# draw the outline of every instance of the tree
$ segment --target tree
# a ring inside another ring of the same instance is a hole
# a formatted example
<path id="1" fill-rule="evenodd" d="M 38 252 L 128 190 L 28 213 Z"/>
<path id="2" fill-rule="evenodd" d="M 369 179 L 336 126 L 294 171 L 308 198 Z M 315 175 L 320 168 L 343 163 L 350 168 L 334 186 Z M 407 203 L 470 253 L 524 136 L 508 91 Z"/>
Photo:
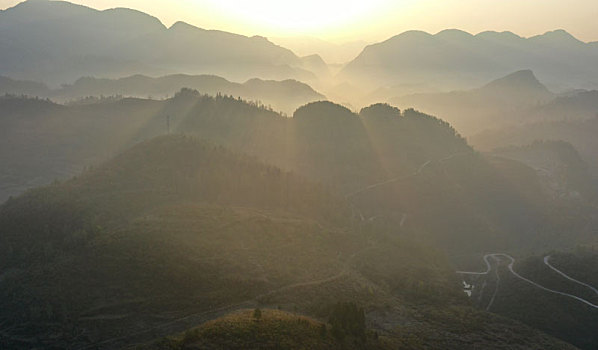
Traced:
<path id="1" fill-rule="evenodd" d="M 258 308 L 256 308 L 253 313 L 253 317 L 255 321 L 260 321 L 262 317 L 262 313 L 260 309 Z"/>
<path id="2" fill-rule="evenodd" d="M 325 339 L 327 335 L 327 328 L 326 324 L 322 323 L 320 327 L 320 337 L 323 339 Z"/>
<path id="3" fill-rule="evenodd" d="M 366 335 L 365 314 L 364 310 L 352 302 L 346 302 L 344 303 L 338 303 L 333 306 L 329 319 L 329 322 L 332 327 L 331 332 L 337 339 L 341 340 L 348 336 L 355 337 L 365 342 Z"/>

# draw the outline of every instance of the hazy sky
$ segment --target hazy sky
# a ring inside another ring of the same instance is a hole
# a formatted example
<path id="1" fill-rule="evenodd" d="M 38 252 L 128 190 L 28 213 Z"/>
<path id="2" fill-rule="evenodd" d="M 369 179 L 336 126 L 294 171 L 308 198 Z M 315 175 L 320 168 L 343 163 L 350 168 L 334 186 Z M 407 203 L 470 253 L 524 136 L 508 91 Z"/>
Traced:
<path id="1" fill-rule="evenodd" d="M 100 9 L 115 7 L 130 7 L 152 14 L 168 25 L 180 20 L 208 29 L 219 29 L 247 35 L 279 36 L 316 36 L 333 41 L 347 41 L 361 39 L 373 41 L 385 39 L 406 30 L 417 29 L 434 33 L 447 28 L 458 28 L 474 33 L 486 30 L 509 30 L 523 36 L 529 36 L 560 28 L 565 29 L 583 41 L 598 41 L 598 0 L 299 0 L 169 0 L 165 1 L 131 0 L 73 0 L 72 2 L 83 4 Z M 0 8 L 6 8 L 17 4 L 19 0 L 0 0 Z"/>

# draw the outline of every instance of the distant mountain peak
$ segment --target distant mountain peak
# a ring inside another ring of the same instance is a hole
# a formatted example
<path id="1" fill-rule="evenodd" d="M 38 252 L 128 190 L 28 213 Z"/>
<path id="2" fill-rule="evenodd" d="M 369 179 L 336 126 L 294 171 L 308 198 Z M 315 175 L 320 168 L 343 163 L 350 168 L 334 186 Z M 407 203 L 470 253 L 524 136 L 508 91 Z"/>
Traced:
<path id="1" fill-rule="evenodd" d="M 479 38 L 488 39 L 503 39 L 520 40 L 524 39 L 522 37 L 510 31 L 504 31 L 500 32 L 496 31 L 486 31 L 476 34 L 475 36 Z"/>
<path id="2" fill-rule="evenodd" d="M 531 69 L 526 69 L 524 70 L 520 70 L 510 74 L 502 78 L 500 78 L 489 83 L 487 86 L 492 86 L 517 84 L 529 86 L 536 86 L 543 85 L 539 81 Z"/>
<path id="3" fill-rule="evenodd" d="M 506 76 L 502 79 L 520 79 L 533 81 L 539 83 L 539 82 L 533 71 L 530 69 L 524 69 L 517 71 Z"/>
<path id="4" fill-rule="evenodd" d="M 571 38 L 575 39 L 575 37 L 563 29 L 556 29 L 558 30 L 549 31 L 542 35 L 544 36 L 548 36 L 564 38 Z"/>
<path id="5" fill-rule="evenodd" d="M 506 76 L 493 81 L 483 87 L 482 90 L 491 91 L 525 91 L 528 93 L 532 93 L 538 96 L 551 96 L 552 94 L 537 78 L 532 70 L 528 69 L 517 71 Z"/>
<path id="6" fill-rule="evenodd" d="M 181 21 L 177 21 L 168 29 L 173 31 L 182 30 L 196 30 L 201 29 L 185 22 Z"/>
<path id="7" fill-rule="evenodd" d="M 475 37 L 472 34 L 462 30 L 456 29 L 446 29 L 439 32 L 435 35 L 434 36 L 438 38 L 455 40 L 456 39 L 467 39 Z"/>
<path id="8" fill-rule="evenodd" d="M 72 3 L 65 1 L 35 0 L 26 0 L 15 5 L 1 12 L 6 13 L 12 12 L 21 13 L 21 11 L 25 11 L 28 16 L 32 16 L 32 18 L 28 18 L 29 21 L 45 14 L 47 19 L 54 17 L 58 15 L 63 16 L 68 15 L 72 15 L 73 13 L 78 14 L 89 12 L 102 12 L 95 9 L 82 5 Z"/>
<path id="9" fill-rule="evenodd" d="M 416 30 L 410 30 L 401 33 L 387 40 L 386 42 L 390 42 L 395 41 L 408 39 L 415 40 L 428 39 L 434 37 L 431 34 L 424 31 Z"/>
<path id="10" fill-rule="evenodd" d="M 549 31 L 541 35 L 537 35 L 529 39 L 541 41 L 548 43 L 584 43 L 576 38 L 568 32 L 562 29 L 556 29 L 558 30 Z"/>
<path id="11" fill-rule="evenodd" d="M 30 4 L 43 3 L 48 3 L 51 1 L 49 0 L 26 0 L 21 3 L 24 3 Z"/>

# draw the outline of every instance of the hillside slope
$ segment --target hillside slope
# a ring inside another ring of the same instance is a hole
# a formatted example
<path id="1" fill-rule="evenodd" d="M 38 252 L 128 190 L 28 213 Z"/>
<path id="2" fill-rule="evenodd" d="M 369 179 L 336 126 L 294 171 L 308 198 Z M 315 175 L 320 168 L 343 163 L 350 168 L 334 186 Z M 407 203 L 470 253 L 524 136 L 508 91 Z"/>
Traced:
<path id="1" fill-rule="evenodd" d="M 495 80 L 479 88 L 463 91 L 455 91 L 448 93 L 417 94 L 390 98 L 391 102 L 399 106 L 410 106 L 437 115 L 441 116 L 452 124 L 459 130 L 467 135 L 487 129 L 526 122 L 541 119 L 550 119 L 552 115 L 536 112 L 535 109 L 552 101 L 556 96 L 540 83 L 532 71 L 525 70 L 516 72 Z"/>
<path id="2" fill-rule="evenodd" d="M 0 311 L 0 344 L 9 348 L 64 347 L 111 349 L 138 343 L 184 330 L 238 309 L 269 306 L 296 310 L 322 318 L 330 304 L 350 300 L 366 308 L 369 327 L 383 334 L 390 343 L 408 348 L 444 349 L 448 346 L 464 349 L 507 347 L 515 338 L 521 348 L 569 349 L 567 345 L 518 324 L 470 308 L 445 257 L 435 250 L 352 220 L 349 206 L 320 187 L 257 161 L 181 135 L 150 140 L 71 180 L 33 190 L 0 206 Z M 241 335 L 231 338 L 243 342 Z"/>
<path id="3" fill-rule="evenodd" d="M 595 326 L 598 322 L 598 309 L 572 297 L 578 297 L 594 305 L 598 305 L 598 293 L 595 288 L 598 284 L 596 267 L 598 256 L 592 248 L 581 248 L 576 251 L 548 253 L 540 256 L 533 256 L 517 261 L 513 268 L 518 274 L 543 287 L 566 295 L 547 291 L 519 278 L 508 271 L 504 262 L 496 272 L 477 278 L 472 282 L 474 286 L 474 300 L 478 301 L 481 307 L 486 307 L 491 294 L 496 292 L 490 311 L 515 319 L 575 345 L 581 349 L 594 350 L 598 342 L 595 332 Z M 484 283 L 487 287 L 483 288 Z"/>
<path id="4" fill-rule="evenodd" d="M 575 199 L 585 199 L 591 201 L 596 199 L 598 185 L 592 175 L 587 164 L 582 158 L 578 152 L 570 143 L 562 141 L 535 141 L 534 143 L 524 146 L 514 146 L 495 149 L 491 154 L 519 161 L 533 168 L 538 174 L 547 192 L 554 196 Z"/>
<path id="5" fill-rule="evenodd" d="M 39 100 L 6 99 L 5 118 L 0 119 L 6 126 L 2 159 L 11 165 L 5 172 L 8 195 L 35 182 L 48 183 L 54 178 L 66 176 L 62 172 L 72 166 L 73 175 L 79 168 L 92 165 L 142 140 L 171 131 L 200 137 L 238 152 L 242 152 L 330 187 L 338 196 L 350 199 L 354 218 L 363 221 L 375 218 L 376 224 L 385 226 L 388 231 L 428 240 L 454 253 L 476 252 L 496 248 L 518 250 L 564 248 L 587 240 L 595 224 L 593 208 L 579 203 L 552 197 L 544 192 L 536 171 L 518 162 L 491 158 L 476 153 L 449 124 L 437 118 L 412 110 L 401 111 L 389 105 L 374 105 L 356 114 L 341 106 L 328 102 L 311 103 L 298 109 L 290 119 L 267 109 L 235 98 L 223 96 L 210 97 L 184 89 L 172 99 L 161 101 L 129 99 L 66 107 Z M 47 104 L 47 110 L 37 109 L 36 104 Z"/>
<path id="6" fill-rule="evenodd" d="M 103 79 L 88 77 L 80 78 L 72 84 L 64 84 L 58 89 L 51 89 L 41 83 L 15 80 L 8 78 L 0 77 L 0 95 L 26 96 L 44 98 L 49 98 L 58 103 L 88 103 L 99 100 L 103 97 L 169 98 L 184 88 L 194 89 L 210 95 L 224 94 L 242 98 L 246 100 L 258 101 L 286 114 L 292 114 L 299 106 L 311 102 L 326 99 L 323 95 L 314 90 L 308 85 L 295 80 L 287 80 L 279 81 L 254 78 L 242 83 L 236 83 L 217 76 L 209 75 L 199 75 L 195 76 L 179 74 L 153 78 L 146 76 L 138 75 L 116 79 Z"/>
<path id="7" fill-rule="evenodd" d="M 574 146 L 587 164 L 595 179 L 598 173 L 598 145 L 595 136 L 598 131 L 598 117 L 578 120 L 572 119 L 528 123 L 516 126 L 488 130 L 474 135 L 469 138 L 470 142 L 480 150 L 491 151 L 494 149 L 512 146 L 524 146 L 539 140 L 558 140 L 567 142 Z"/>

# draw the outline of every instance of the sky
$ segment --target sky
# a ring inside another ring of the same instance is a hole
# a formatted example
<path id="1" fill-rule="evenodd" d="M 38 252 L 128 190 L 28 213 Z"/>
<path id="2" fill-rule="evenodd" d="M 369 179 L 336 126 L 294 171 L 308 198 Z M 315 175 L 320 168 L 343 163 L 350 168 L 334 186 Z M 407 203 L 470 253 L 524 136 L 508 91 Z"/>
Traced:
<path id="1" fill-rule="evenodd" d="M 357 40 L 376 41 L 383 40 L 407 30 L 422 30 L 432 33 L 451 28 L 461 29 L 474 34 L 485 30 L 510 31 L 525 37 L 532 36 L 556 29 L 564 29 L 583 41 L 598 41 L 598 0 L 303 0 L 167 0 L 163 1 L 133 0 L 71 0 L 77 3 L 100 9 L 123 7 L 133 8 L 158 17 L 168 26 L 177 21 L 183 21 L 207 29 L 217 29 L 247 35 L 260 35 L 268 37 L 311 36 L 339 43 Z M 0 0 L 0 9 L 8 8 L 21 1 L 15 0 Z"/>

